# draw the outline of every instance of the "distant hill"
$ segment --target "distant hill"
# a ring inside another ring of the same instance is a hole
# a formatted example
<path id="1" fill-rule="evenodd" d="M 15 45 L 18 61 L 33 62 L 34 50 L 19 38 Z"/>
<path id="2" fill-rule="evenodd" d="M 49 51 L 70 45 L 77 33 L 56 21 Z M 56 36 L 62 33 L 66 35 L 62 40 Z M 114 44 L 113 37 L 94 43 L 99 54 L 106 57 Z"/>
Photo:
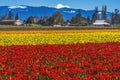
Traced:
<path id="1" fill-rule="evenodd" d="M 19 14 L 19 18 L 23 20 L 25 20 L 30 16 L 36 16 L 40 17 L 45 16 L 51 16 L 54 12 L 58 11 L 62 13 L 64 17 L 65 20 L 69 20 L 78 13 L 78 9 L 68 8 L 62 8 L 58 9 L 56 8 L 43 6 L 39 7 L 35 7 L 29 6 L 19 5 L 21 6 L 0 6 L 0 17 L 4 15 L 10 11 L 11 10 L 14 14 L 14 16 L 17 12 Z M 81 13 L 83 17 L 88 17 L 89 15 L 90 18 L 90 20 L 94 12 L 94 10 L 86 10 L 80 9 Z M 111 17 L 111 12 L 107 12 L 107 18 L 110 19 Z M 101 14 L 101 11 L 98 12 Z"/>

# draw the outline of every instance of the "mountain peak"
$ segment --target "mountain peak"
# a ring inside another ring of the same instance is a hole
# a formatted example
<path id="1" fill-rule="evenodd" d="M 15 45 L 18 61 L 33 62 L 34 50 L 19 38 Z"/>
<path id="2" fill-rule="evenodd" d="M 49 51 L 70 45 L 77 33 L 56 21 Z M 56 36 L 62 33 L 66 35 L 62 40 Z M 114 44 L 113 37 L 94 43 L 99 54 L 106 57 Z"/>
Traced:
<path id="1" fill-rule="evenodd" d="M 58 4 L 54 7 L 58 9 L 63 8 L 71 8 L 67 5 L 64 5 L 60 3 Z"/>

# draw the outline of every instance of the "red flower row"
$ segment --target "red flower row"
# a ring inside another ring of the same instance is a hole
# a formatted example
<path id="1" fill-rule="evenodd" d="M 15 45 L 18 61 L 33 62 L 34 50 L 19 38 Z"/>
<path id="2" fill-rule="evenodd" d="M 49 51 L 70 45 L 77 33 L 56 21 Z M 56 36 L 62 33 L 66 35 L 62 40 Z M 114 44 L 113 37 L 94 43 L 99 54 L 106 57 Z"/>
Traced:
<path id="1" fill-rule="evenodd" d="M 114 42 L 116 43 L 113 42 L 109 43 L 96 43 L 76 44 L 72 44 L 62 45 L 64 44 L 56 45 L 38 45 L 32 46 L 34 45 L 12 46 L 0 46 L 0 78 L 10 80 L 8 79 L 15 80 L 21 80 L 25 79 L 30 80 L 36 79 L 59 80 L 78 80 L 83 79 L 81 80 L 86 80 L 97 79 L 95 80 L 102 79 L 112 79 L 112 80 L 116 79 L 120 79 L 120 43 Z"/>

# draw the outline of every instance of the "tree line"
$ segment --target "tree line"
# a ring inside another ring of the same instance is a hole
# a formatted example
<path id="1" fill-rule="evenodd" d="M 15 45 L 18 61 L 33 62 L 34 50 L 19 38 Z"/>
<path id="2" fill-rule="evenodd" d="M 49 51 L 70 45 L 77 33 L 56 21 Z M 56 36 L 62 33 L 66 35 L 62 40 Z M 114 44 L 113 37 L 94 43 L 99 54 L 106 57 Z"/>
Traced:
<path id="1" fill-rule="evenodd" d="M 91 25 L 93 23 L 97 20 L 105 20 L 112 24 L 120 24 L 120 13 L 118 9 L 114 9 L 116 10 L 112 13 L 111 20 L 107 19 L 107 6 L 102 6 L 102 10 L 101 12 L 102 16 L 100 16 L 100 12 L 98 8 L 98 6 L 96 6 L 94 10 L 94 12 L 91 19 L 89 16 L 86 18 L 81 15 L 81 13 L 80 8 L 78 11 L 76 15 L 74 16 L 69 20 L 67 20 L 65 21 L 63 16 L 61 12 L 58 11 L 53 13 L 52 15 L 48 17 L 48 16 L 39 17 L 37 16 L 31 16 L 26 20 L 25 21 L 24 20 L 25 24 L 29 25 L 33 24 L 44 25 L 64 25 L 83 26 Z M 19 19 L 19 15 L 17 12 L 15 16 L 13 15 L 12 11 L 9 11 L 8 13 L 3 16 L 2 16 L 0 20 L 17 20 Z"/>
<path id="2" fill-rule="evenodd" d="M 81 25 L 86 25 L 90 24 L 90 18 L 88 17 L 89 18 L 82 17 L 80 10 L 78 10 L 78 12 L 75 16 L 70 19 L 72 20 L 67 20 L 65 21 L 63 16 L 61 12 L 57 11 L 58 12 L 52 13 L 54 14 L 49 17 L 47 16 L 42 17 L 38 18 L 40 17 L 31 16 L 27 19 L 26 24 L 32 25 L 31 24 L 45 25 L 64 25 L 62 26 L 67 25 L 69 24 L 78 26 Z"/>
<path id="3" fill-rule="evenodd" d="M 53 13 L 53 15 L 49 17 L 45 16 L 44 17 L 40 17 L 38 21 L 36 22 L 35 20 L 36 18 L 32 16 L 29 17 L 26 23 L 29 24 L 34 24 L 34 23 L 42 25 L 66 25 L 70 24 L 72 27 L 72 25 L 75 26 L 85 26 L 90 25 L 96 21 L 97 20 L 104 20 L 109 23 L 112 24 L 120 24 L 120 13 L 118 9 L 115 9 L 114 13 L 113 11 L 112 14 L 111 19 L 108 19 L 107 16 L 107 6 L 105 5 L 106 6 L 102 6 L 102 11 L 99 10 L 97 5 L 96 8 L 95 6 L 94 12 L 91 19 L 89 16 L 86 18 L 81 15 L 81 12 L 79 8 L 78 13 L 69 20 L 67 20 L 65 21 L 62 14 L 59 12 L 57 12 Z"/>

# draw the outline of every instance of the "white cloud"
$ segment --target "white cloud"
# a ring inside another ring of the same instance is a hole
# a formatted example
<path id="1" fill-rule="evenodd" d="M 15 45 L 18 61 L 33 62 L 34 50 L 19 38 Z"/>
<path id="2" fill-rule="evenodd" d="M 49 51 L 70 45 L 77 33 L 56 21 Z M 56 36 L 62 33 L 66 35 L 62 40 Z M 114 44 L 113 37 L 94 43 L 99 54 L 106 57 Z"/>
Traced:
<path id="1" fill-rule="evenodd" d="M 28 7 L 24 6 L 10 6 L 7 8 L 13 9 L 18 8 L 22 8 L 23 9 Z"/>
<path id="2" fill-rule="evenodd" d="M 63 8 L 70 8 L 68 5 L 58 4 L 54 7 L 58 9 Z"/>

